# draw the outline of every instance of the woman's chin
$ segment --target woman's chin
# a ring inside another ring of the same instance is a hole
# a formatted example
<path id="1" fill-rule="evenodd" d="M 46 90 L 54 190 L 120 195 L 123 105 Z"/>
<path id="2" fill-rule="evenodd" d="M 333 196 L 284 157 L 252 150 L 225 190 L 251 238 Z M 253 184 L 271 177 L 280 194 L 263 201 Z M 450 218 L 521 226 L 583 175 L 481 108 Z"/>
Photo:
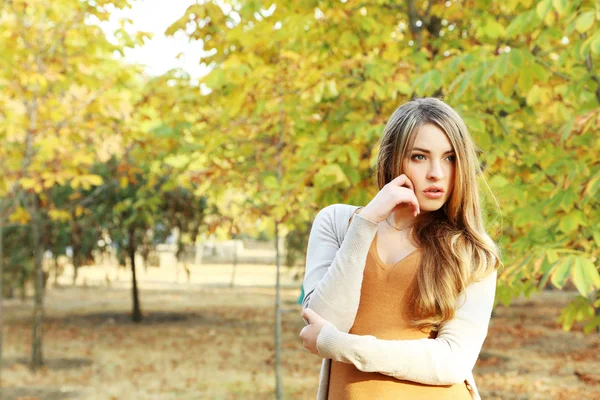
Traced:
<path id="1" fill-rule="evenodd" d="M 424 197 L 425 198 L 418 198 L 419 202 L 420 210 L 428 212 L 435 211 L 439 210 L 445 204 L 445 200 L 444 198 L 436 199 L 432 199 Z"/>

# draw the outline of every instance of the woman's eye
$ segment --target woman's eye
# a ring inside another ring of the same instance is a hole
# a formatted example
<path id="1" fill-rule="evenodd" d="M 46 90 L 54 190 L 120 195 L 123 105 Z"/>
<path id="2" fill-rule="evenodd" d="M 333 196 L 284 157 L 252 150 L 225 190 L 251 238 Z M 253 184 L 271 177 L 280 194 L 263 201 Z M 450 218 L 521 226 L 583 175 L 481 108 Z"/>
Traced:
<path id="1" fill-rule="evenodd" d="M 451 162 L 454 162 L 456 160 L 456 156 L 451 156 L 447 157 Z"/>
<path id="2" fill-rule="evenodd" d="M 422 155 L 415 155 L 411 158 L 415 159 L 420 160 L 424 159 L 424 156 Z M 419 159 L 418 157 L 423 157 Z"/>

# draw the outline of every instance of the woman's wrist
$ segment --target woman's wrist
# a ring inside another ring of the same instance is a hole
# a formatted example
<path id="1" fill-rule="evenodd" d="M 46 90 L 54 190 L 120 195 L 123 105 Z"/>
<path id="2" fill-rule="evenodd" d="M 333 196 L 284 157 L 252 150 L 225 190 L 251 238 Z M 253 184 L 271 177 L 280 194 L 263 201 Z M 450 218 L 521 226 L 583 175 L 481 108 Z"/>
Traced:
<path id="1" fill-rule="evenodd" d="M 357 215 L 359 215 L 363 218 L 369 221 L 374 223 L 378 223 L 381 222 L 381 218 L 379 218 L 369 213 L 369 210 L 364 209 L 366 208 L 361 208 L 359 212 L 357 212 Z"/>

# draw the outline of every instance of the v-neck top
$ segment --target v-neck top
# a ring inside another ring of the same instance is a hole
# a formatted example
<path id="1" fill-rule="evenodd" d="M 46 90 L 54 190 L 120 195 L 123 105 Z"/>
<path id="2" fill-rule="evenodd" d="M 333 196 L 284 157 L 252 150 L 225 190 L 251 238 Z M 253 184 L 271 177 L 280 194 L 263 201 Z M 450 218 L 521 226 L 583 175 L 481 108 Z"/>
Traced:
<path id="1" fill-rule="evenodd" d="M 381 267 L 385 269 L 393 268 L 397 266 L 403 262 L 411 256 L 420 254 L 420 250 L 421 249 L 417 248 L 395 263 L 386 263 L 381 259 L 379 254 L 377 250 L 378 236 L 378 231 L 374 238 L 369 252 L 372 253 L 375 263 Z"/>
<path id="2" fill-rule="evenodd" d="M 412 314 L 412 308 L 409 302 L 411 291 L 418 290 L 417 275 L 421 258 L 421 249 L 416 249 L 394 264 L 387 264 L 382 261 L 377 252 L 377 234 L 371 244 L 366 261 L 358 311 L 353 325 L 349 333 L 359 335 L 371 335 L 385 340 L 436 338 L 436 331 L 421 331 L 409 325 Z M 359 370 L 352 364 L 332 360 L 330 374 L 328 400 L 365 400 L 369 399 L 388 400 L 396 399 L 461 400 L 471 400 L 471 395 L 465 383 L 445 386 L 427 385 L 398 379 L 375 372 L 364 372 Z"/>

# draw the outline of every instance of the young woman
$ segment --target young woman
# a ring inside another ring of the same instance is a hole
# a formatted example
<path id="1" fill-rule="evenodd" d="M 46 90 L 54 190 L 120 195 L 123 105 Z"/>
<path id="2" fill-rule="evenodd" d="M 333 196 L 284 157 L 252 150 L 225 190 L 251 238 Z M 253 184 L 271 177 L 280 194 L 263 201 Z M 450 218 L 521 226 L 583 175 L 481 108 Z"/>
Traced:
<path id="1" fill-rule="evenodd" d="M 300 334 L 305 348 L 323 358 L 317 399 L 321 400 L 406 399 L 449 400 L 480 399 L 472 371 L 486 336 L 494 301 L 499 253 L 498 248 L 486 232 L 478 192 L 477 177 L 480 172 L 475 146 L 462 119 L 450 106 L 435 97 L 414 100 L 400 106 L 389 119 L 381 140 L 377 168 L 378 194 L 364 207 L 337 204 L 326 207 L 317 214 L 309 237 L 304 285 L 303 317 L 306 324 Z"/>

